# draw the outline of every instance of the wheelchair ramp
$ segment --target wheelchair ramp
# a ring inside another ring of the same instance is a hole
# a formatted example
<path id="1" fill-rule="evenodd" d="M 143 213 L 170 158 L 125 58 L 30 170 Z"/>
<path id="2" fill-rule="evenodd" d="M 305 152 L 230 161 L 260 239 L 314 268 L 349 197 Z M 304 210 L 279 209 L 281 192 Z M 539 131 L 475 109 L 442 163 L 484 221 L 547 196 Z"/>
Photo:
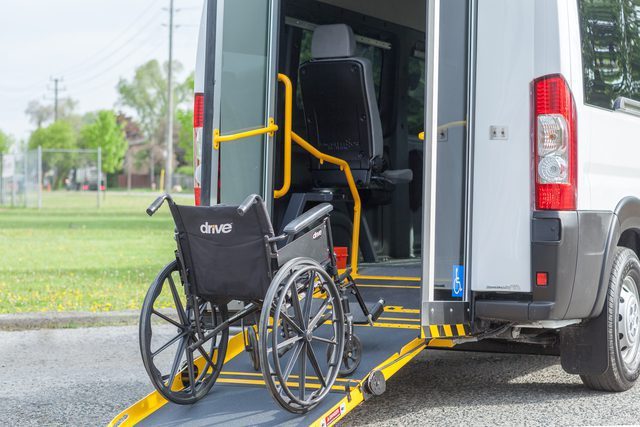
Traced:
<path id="1" fill-rule="evenodd" d="M 280 425 L 294 426 L 301 425 L 327 426 L 335 423 L 370 396 L 366 392 L 365 383 L 370 373 L 375 370 L 381 370 L 387 380 L 425 348 L 425 342 L 420 337 L 420 283 L 418 279 L 407 277 L 386 277 L 369 274 L 363 269 L 361 278 L 355 278 L 367 304 L 373 304 L 381 298 L 385 299 L 385 311 L 373 326 L 355 326 L 355 332 L 363 344 L 362 362 L 356 371 L 348 378 L 338 378 L 331 392 L 321 404 L 305 415 L 294 415 L 280 408 L 271 397 L 264 383 L 261 372 L 254 371 L 249 356 L 245 351 L 242 334 L 238 334 L 230 340 L 226 363 L 218 380 L 208 395 L 194 405 L 186 406 L 169 403 L 155 391 L 118 415 L 109 425 L 116 426 L 140 425 L 159 426 L 174 426 L 186 424 L 193 426 L 204 426 L 222 424 L 228 426 L 259 425 L 263 426 Z M 306 381 L 314 382 L 313 376 Z"/>

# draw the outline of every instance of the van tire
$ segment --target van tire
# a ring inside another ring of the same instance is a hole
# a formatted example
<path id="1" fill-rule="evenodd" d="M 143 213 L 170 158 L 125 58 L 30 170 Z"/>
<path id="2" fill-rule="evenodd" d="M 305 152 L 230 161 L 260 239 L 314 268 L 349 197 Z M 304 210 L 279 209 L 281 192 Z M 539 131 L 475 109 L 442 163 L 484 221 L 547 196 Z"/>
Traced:
<path id="1" fill-rule="evenodd" d="M 605 307 L 607 311 L 607 346 L 609 362 L 607 370 L 603 373 L 592 375 L 581 375 L 582 382 L 590 389 L 613 392 L 620 392 L 628 390 L 633 386 L 640 375 L 640 312 L 640 261 L 635 252 L 628 248 L 618 247 L 615 252 L 608 288 L 607 298 Z"/>

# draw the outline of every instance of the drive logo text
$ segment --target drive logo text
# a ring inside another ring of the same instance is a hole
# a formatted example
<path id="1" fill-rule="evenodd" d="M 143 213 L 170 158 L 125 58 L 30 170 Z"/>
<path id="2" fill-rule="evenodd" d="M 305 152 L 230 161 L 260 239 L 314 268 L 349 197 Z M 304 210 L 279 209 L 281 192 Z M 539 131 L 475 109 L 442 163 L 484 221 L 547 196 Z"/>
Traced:
<path id="1" fill-rule="evenodd" d="M 220 224 L 219 225 L 215 224 L 210 225 L 206 222 L 200 226 L 200 230 L 202 234 L 227 234 L 231 232 L 233 225 L 232 223 Z"/>

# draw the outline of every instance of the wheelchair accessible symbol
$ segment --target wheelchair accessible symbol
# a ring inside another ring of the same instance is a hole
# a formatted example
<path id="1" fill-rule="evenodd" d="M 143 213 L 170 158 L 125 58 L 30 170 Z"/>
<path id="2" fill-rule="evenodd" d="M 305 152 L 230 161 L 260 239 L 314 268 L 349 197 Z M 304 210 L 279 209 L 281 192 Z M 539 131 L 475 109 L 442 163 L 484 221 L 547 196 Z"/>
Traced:
<path id="1" fill-rule="evenodd" d="M 464 298 L 464 266 L 460 265 L 454 265 L 452 271 L 452 297 L 457 298 Z"/>

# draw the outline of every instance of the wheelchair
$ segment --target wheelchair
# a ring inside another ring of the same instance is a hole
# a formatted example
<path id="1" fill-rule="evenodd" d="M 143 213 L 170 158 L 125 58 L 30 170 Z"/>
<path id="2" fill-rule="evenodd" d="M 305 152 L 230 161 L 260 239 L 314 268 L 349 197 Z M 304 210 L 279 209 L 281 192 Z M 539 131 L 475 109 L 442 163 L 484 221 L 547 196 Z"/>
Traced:
<path id="1" fill-rule="evenodd" d="M 177 404 L 193 404 L 207 395 L 219 377 L 225 363 L 236 355 L 227 353 L 230 326 L 240 323 L 254 368 L 261 370 L 266 388 L 281 407 L 293 413 L 302 414 L 315 407 L 331 391 L 338 376 L 348 376 L 356 370 L 362 357 L 362 345 L 353 331 L 353 323 L 373 323 L 383 311 L 383 299 L 368 309 L 348 270 L 340 274 L 336 266 L 329 215 L 334 207 L 327 203 L 317 205 L 286 225 L 281 235 L 275 236 L 266 207 L 260 196 L 251 195 L 239 206 L 220 205 L 196 207 L 179 205 L 166 193 L 154 201 L 146 211 L 151 217 L 166 200 L 175 223 L 176 258 L 162 270 L 148 289 L 141 312 L 139 331 L 140 348 L 144 366 L 156 390 L 166 399 Z M 231 316 L 227 305 L 232 301 L 241 301 L 244 306 Z M 360 306 L 360 321 L 351 314 L 351 305 Z M 349 304 L 349 295 L 355 296 L 356 302 Z M 252 317 L 256 320 L 253 325 L 245 321 Z"/>

